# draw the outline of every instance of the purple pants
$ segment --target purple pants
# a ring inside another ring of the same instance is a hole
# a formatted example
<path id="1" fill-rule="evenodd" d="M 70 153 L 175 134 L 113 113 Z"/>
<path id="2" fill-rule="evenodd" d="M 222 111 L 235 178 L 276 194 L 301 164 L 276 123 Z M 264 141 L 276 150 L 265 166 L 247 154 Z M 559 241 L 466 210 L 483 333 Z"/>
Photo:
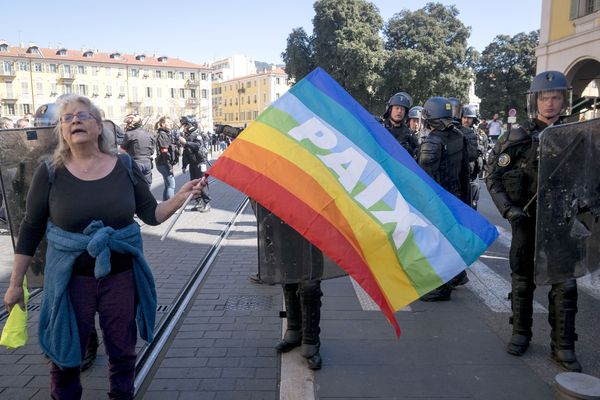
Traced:
<path id="1" fill-rule="evenodd" d="M 135 349 L 137 337 L 137 331 L 135 319 L 135 285 L 132 269 L 124 272 L 98 279 L 93 277 L 72 275 L 68 288 L 70 297 L 76 316 L 80 340 L 81 352 L 84 356 L 91 330 L 95 327 L 95 314 L 99 313 L 99 321 L 103 336 L 105 349 L 109 359 L 109 370 L 110 390 L 107 396 L 111 399 L 133 399 L 136 354 Z M 52 363 L 50 375 L 51 379 L 51 399 L 80 399 L 82 395 L 82 387 L 80 381 L 80 368 L 68 368 L 62 369 Z"/>

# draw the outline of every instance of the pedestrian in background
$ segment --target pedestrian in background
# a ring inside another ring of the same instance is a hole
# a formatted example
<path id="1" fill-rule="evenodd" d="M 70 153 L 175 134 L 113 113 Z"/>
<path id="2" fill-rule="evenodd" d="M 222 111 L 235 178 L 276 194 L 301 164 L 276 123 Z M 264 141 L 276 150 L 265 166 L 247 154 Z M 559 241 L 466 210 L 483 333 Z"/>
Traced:
<path id="1" fill-rule="evenodd" d="M 178 150 L 176 146 L 173 142 L 173 137 L 172 133 L 173 123 L 171 119 L 167 116 L 163 116 L 155 123 L 157 148 L 156 165 L 157 169 L 163 178 L 164 185 L 162 201 L 168 200 L 173 197 L 175 192 L 175 180 L 173 166 L 178 163 Z"/>
<path id="2" fill-rule="evenodd" d="M 9 286 L 3 299 L 8 312 L 16 305 L 24 308 L 23 280 L 31 259 L 44 235 L 48 242 L 42 305 L 40 310 L 39 341 L 42 350 L 51 361 L 50 390 L 52 399 L 81 399 L 80 365 L 97 312 L 107 354 L 110 385 L 109 398 L 132 399 L 134 391 L 136 324 L 143 340 L 152 341 L 156 309 L 156 293 L 151 272 L 144 259 L 139 225 L 134 222 L 134 213 L 147 224 L 156 225 L 166 220 L 184 203 L 189 194 L 199 194 L 200 181 L 187 182 L 172 200 L 157 204 L 137 165 L 125 154 L 117 156 L 112 135 L 104 129 L 99 109 L 85 96 L 71 95 L 62 99 L 58 106 L 59 122 L 55 129 L 58 145 L 51 161 L 42 163 L 36 170 L 28 193 L 26 213 L 20 229 Z"/>
<path id="3" fill-rule="evenodd" d="M 143 122 L 141 117 L 136 114 L 129 114 L 124 118 L 125 128 L 125 133 L 120 147 L 131 156 L 142 172 L 149 187 L 152 183 L 152 176 L 153 162 L 152 158 L 154 153 L 155 143 L 154 137 L 142 127 Z"/>

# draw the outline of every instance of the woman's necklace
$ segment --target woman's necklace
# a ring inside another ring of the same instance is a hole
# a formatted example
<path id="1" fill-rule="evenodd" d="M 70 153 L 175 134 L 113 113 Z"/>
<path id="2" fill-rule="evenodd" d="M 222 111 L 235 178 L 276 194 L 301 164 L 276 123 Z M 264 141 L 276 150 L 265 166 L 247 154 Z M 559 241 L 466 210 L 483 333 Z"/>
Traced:
<path id="1" fill-rule="evenodd" d="M 87 167 L 82 166 L 84 165 L 83 162 L 79 168 L 84 174 L 88 174 L 89 172 L 93 170 L 93 169 L 97 164 L 101 157 L 99 155 L 95 155 L 91 160 L 87 166 Z"/>

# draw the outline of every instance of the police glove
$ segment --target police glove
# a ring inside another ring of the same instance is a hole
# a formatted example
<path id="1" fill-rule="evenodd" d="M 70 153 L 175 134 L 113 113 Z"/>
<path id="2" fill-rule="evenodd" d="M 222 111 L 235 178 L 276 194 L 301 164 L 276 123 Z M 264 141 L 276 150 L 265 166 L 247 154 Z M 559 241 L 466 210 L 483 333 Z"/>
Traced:
<path id="1" fill-rule="evenodd" d="M 524 212 L 522 208 L 514 206 L 513 206 L 505 213 L 504 217 L 509 221 L 512 223 L 520 221 L 528 217 L 528 215 Z"/>

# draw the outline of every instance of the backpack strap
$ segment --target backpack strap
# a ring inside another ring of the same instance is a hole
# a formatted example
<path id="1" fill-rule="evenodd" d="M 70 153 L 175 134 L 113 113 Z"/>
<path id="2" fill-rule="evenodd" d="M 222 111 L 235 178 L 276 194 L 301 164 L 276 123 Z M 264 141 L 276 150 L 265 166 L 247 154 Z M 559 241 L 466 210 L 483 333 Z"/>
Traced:
<path id="1" fill-rule="evenodd" d="M 48 173 L 48 181 L 49 185 L 52 185 L 55 179 L 55 169 L 52 163 L 49 159 L 46 159 L 43 161 Z"/>
<path id="2" fill-rule="evenodd" d="M 133 161 L 129 154 L 125 153 L 119 153 L 118 156 L 119 160 L 127 170 L 129 175 L 130 179 L 134 186 L 138 183 L 133 173 L 132 165 Z"/>

